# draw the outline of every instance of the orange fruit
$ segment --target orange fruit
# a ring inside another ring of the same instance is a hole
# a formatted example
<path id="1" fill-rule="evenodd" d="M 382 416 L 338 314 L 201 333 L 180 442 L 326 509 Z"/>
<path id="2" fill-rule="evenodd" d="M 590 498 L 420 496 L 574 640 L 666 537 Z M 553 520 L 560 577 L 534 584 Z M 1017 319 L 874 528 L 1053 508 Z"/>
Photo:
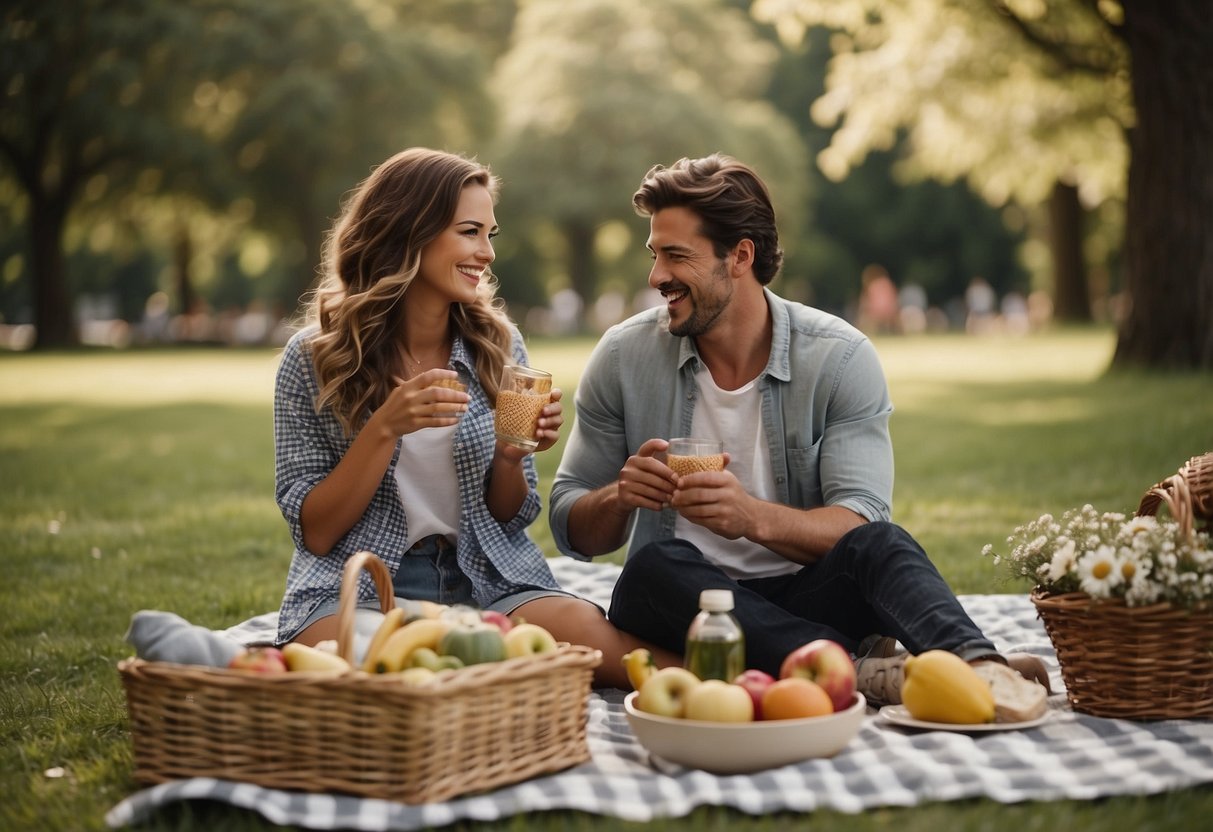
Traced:
<path id="1" fill-rule="evenodd" d="M 793 719 L 826 715 L 833 713 L 834 709 L 831 698 L 821 686 L 810 680 L 799 677 L 790 677 L 777 681 L 768 687 L 763 696 L 761 712 L 764 720 Z"/>

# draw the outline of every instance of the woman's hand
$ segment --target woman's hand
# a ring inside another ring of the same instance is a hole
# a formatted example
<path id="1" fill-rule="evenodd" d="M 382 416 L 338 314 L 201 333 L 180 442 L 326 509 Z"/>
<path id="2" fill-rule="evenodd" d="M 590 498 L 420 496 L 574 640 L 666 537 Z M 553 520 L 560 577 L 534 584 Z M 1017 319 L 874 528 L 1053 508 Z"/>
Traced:
<path id="1" fill-rule="evenodd" d="M 561 406 L 562 391 L 558 388 L 551 388 L 550 401 L 541 411 L 537 423 L 537 434 L 538 444 L 535 451 L 539 452 L 547 450 L 553 447 L 559 439 L 559 430 L 563 423 L 562 404 Z"/>
<path id="2" fill-rule="evenodd" d="M 563 423 L 562 406 L 560 402 L 562 391 L 558 388 L 553 388 L 550 395 L 550 401 L 539 413 L 535 437 L 538 443 L 537 447 L 532 451 L 525 450 L 498 439 L 496 443 L 495 462 L 499 459 L 515 466 L 530 453 L 548 450 L 556 444 L 559 438 L 559 430 Z"/>
<path id="3" fill-rule="evenodd" d="M 446 427 L 456 424 L 461 415 L 466 412 L 470 397 L 466 392 L 437 385 L 441 382 L 458 381 L 458 373 L 448 369 L 431 369 L 406 380 L 397 378 L 397 385 L 372 417 L 390 434 L 397 437 L 430 427 Z"/>

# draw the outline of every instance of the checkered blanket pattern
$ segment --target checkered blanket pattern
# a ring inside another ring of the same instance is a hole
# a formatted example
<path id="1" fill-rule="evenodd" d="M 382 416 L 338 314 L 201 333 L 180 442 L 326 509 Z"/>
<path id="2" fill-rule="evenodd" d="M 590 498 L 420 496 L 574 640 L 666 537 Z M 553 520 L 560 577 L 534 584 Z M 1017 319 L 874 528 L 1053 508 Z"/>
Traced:
<path id="1" fill-rule="evenodd" d="M 492 821 L 524 813 L 552 810 L 573 810 L 636 821 L 683 816 L 702 805 L 726 806 L 751 814 L 829 809 L 854 814 L 870 808 L 984 797 L 1002 802 L 1086 799 L 1128 794 L 1151 794 L 1213 782 L 1213 722 L 1177 720 L 1147 723 L 1095 718 L 1069 711 L 1060 693 L 1051 697 L 1052 717 L 1041 728 L 976 735 L 942 732 L 912 732 L 886 725 L 871 715 L 848 747 L 832 759 L 808 761 L 751 775 L 717 776 L 652 760 L 631 734 L 622 705 L 622 691 L 596 691 L 591 698 L 587 736 L 593 760 L 566 771 L 482 794 L 419 806 L 333 794 L 302 794 L 201 777 L 159 785 L 133 794 L 113 808 L 105 818 L 112 828 L 140 822 L 163 805 L 179 800 L 212 799 L 257 812 L 273 823 L 317 829 L 410 830 L 442 826 L 462 820 Z M 986 595 L 961 597 L 968 612 L 1002 650 L 1035 652 L 1049 664 L 1055 692 L 1063 688 L 1052 646 L 1025 595 Z M 606 606 L 619 567 L 555 559 L 552 567 L 562 585 Z M 275 622 L 271 613 L 229 630 L 253 641 Z"/>

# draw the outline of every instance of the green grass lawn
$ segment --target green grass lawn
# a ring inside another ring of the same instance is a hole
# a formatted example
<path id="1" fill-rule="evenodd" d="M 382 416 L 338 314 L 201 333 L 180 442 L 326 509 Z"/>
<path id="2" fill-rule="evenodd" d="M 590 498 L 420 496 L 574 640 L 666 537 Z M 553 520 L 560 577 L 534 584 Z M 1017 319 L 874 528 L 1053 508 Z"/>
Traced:
<path id="1" fill-rule="evenodd" d="M 276 355 L 273 351 L 185 350 L 0 356 L 0 727 L 4 734 L 0 760 L 0 830 L 102 830 L 104 812 L 134 790 L 123 696 L 114 665 L 131 651 L 122 640 L 132 612 L 145 608 L 172 610 L 205 627 L 223 627 L 278 606 L 291 551 L 287 533 L 273 500 L 271 397 Z M 1170 474 L 1191 455 L 1213 449 L 1213 379 L 1207 375 L 1106 375 L 1113 337 L 1105 330 L 1086 330 L 1004 340 L 945 336 L 877 341 L 897 408 L 891 425 L 898 459 L 894 518 L 921 539 L 957 592 L 1027 591 L 1001 583 L 979 550 L 1037 514 L 1091 502 L 1101 509 L 1133 510 L 1145 487 Z M 980 800 L 874 812 L 855 817 L 832 813 L 754 818 L 729 810 L 703 808 L 685 819 L 638 826 L 567 812 L 462 826 L 468 829 L 606 830 L 619 828 L 769 830 L 806 826 L 863 830 L 1197 829 L 1213 806 L 1213 789 L 1199 788 L 1154 797 L 1007 806 Z M 220 805 L 194 804 L 166 808 L 143 829 L 272 829 L 260 816 Z M 552 371 L 570 402 L 590 341 L 539 341 L 532 345 L 532 364 Z M 561 448 L 540 456 L 541 490 L 547 491 Z M 544 518 L 534 526 L 536 540 L 554 554 Z"/>

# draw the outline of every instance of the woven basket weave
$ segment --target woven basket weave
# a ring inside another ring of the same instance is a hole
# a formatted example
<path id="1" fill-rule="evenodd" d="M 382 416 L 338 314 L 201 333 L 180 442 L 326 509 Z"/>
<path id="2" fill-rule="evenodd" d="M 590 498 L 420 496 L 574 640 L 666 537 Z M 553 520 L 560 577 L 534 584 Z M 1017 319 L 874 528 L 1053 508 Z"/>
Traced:
<path id="1" fill-rule="evenodd" d="M 510 784 L 590 760 L 585 731 L 592 671 L 601 661 L 600 651 L 562 643 L 555 653 L 473 666 L 445 674 L 427 686 L 407 686 L 391 674 L 377 675 L 360 672 L 268 674 L 128 659 L 117 665 L 126 691 L 135 761 L 134 778 L 147 784 L 200 776 L 248 782 L 268 787 L 316 792 L 342 792 L 409 803 L 431 802 Z M 340 595 L 338 653 L 352 658 L 357 579 L 363 568 L 372 573 L 384 612 L 395 606 L 389 573 L 379 558 L 362 552 L 347 562 Z"/>
<path id="2" fill-rule="evenodd" d="M 1164 603 L 1129 608 L 1120 600 L 1095 600 L 1085 593 L 1048 594 L 1038 590 L 1030 595 L 1056 651 L 1072 709 L 1097 716 L 1145 720 L 1181 718 L 1213 718 L 1213 609 L 1190 611 Z M 1148 489 L 1139 506 L 1138 515 L 1152 515 L 1164 504 L 1186 535 L 1213 521 L 1213 452 L 1189 460 L 1176 474 Z"/>

